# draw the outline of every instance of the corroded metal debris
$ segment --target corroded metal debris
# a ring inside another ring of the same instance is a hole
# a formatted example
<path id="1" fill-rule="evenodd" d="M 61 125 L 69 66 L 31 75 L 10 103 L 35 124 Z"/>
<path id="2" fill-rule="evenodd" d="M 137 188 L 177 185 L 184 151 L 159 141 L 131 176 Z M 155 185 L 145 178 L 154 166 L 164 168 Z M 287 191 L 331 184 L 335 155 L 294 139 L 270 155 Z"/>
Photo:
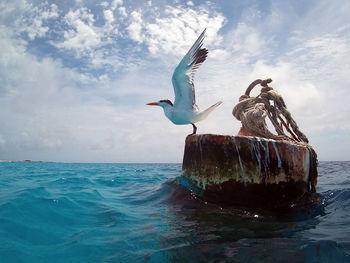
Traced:
<path id="1" fill-rule="evenodd" d="M 186 138 L 186 142 L 182 169 L 185 177 L 187 177 L 199 187 L 209 193 L 220 194 L 215 196 L 222 201 L 233 203 L 260 205 L 291 202 L 304 194 L 315 191 L 317 176 L 316 163 L 311 149 L 305 145 L 291 142 L 280 142 L 273 140 L 247 136 L 236 136 L 205 134 L 201 135 L 191 135 Z"/>
<path id="2" fill-rule="evenodd" d="M 247 90 L 233 110 L 234 116 L 242 122 L 242 127 L 237 136 L 205 134 L 201 135 L 189 135 L 186 140 L 183 162 L 183 175 L 205 192 L 206 195 L 214 195 L 216 199 L 224 202 L 265 206 L 280 206 L 289 205 L 306 195 L 316 192 L 317 174 L 317 156 L 312 147 L 308 144 L 308 140 L 298 127 L 288 111 L 282 97 L 266 84 L 272 80 L 257 80 L 250 85 Z M 250 98 L 249 94 L 252 88 L 259 83 L 264 87 L 257 97 Z M 270 132 L 267 127 L 265 120 L 267 115 L 272 122 L 277 134 Z"/>
<path id="3" fill-rule="evenodd" d="M 242 126 L 241 133 L 266 138 L 281 140 L 294 140 L 308 143 L 308 139 L 300 130 L 287 108 L 282 96 L 271 87 L 267 85 L 273 81 L 270 79 L 263 80 L 257 79 L 249 85 L 244 95 L 239 98 L 239 102 L 233 109 L 232 113 L 236 118 L 242 122 Z M 263 87 L 259 95 L 255 97 L 250 97 L 250 92 L 258 83 Z M 277 135 L 276 135 L 269 131 L 265 120 L 267 116 L 275 128 Z"/>

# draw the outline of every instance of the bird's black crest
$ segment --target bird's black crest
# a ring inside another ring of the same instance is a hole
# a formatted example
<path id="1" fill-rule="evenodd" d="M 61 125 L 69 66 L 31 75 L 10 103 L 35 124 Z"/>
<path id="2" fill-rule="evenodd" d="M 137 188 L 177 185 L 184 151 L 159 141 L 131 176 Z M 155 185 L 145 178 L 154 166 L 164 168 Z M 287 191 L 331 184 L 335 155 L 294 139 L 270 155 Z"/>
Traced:
<path id="1" fill-rule="evenodd" d="M 169 100 L 160 100 L 160 102 L 164 102 L 170 104 L 172 107 L 173 105 L 173 103 Z"/>

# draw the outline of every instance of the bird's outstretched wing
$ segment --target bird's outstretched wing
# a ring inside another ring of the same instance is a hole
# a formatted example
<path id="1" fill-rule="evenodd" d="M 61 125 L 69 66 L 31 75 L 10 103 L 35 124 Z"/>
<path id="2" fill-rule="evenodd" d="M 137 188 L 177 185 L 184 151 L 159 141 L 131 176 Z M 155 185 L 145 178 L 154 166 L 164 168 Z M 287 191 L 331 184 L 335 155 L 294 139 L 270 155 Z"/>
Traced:
<path id="1" fill-rule="evenodd" d="M 174 71 L 172 78 L 175 95 L 174 107 L 180 107 L 184 109 L 189 109 L 196 108 L 195 101 L 195 92 L 193 80 L 196 71 L 199 67 L 205 60 L 209 51 L 205 48 L 201 48 L 204 40 L 206 29 L 204 30 L 190 49 L 181 61 Z"/>

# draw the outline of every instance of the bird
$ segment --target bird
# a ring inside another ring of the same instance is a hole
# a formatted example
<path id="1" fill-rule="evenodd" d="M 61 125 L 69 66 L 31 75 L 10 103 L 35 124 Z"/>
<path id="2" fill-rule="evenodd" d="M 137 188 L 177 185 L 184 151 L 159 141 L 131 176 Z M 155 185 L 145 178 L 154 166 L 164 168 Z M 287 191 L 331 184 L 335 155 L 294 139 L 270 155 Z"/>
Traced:
<path id="1" fill-rule="evenodd" d="M 193 126 L 193 130 L 192 134 L 196 134 L 197 130 L 195 123 L 205 119 L 212 111 L 222 103 L 222 101 L 217 102 L 205 110 L 200 111 L 196 103 L 195 98 L 194 75 L 201 64 L 206 60 L 208 53 L 208 48 L 202 48 L 206 30 L 205 28 L 198 38 L 183 58 L 175 69 L 172 76 L 172 80 L 175 96 L 174 103 L 167 99 L 160 100 L 156 102 L 152 102 L 145 104 L 152 106 L 159 106 L 163 108 L 165 116 L 173 123 L 177 125 L 183 125 L 190 124 Z"/>

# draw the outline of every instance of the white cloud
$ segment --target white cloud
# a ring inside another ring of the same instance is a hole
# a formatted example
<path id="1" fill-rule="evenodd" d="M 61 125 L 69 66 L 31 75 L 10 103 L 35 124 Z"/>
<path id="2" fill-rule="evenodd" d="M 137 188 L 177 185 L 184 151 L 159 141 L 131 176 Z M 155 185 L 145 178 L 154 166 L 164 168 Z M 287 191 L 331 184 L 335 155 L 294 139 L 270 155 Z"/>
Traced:
<path id="1" fill-rule="evenodd" d="M 37 159 L 65 161 L 111 161 L 130 162 L 181 161 L 185 136 L 191 132 L 191 126 L 175 126 L 165 118 L 161 109 L 144 106 L 149 101 L 167 98 L 173 99 L 171 76 L 173 69 L 203 29 L 207 26 L 207 36 L 204 45 L 210 49 L 208 57 L 195 76 L 197 104 L 203 109 L 222 99 L 224 103 L 210 115 L 208 119 L 198 124 L 198 132 L 236 134 L 241 124 L 231 115 L 232 108 L 251 81 L 257 78 L 273 78 L 272 87 L 282 94 L 292 115 L 318 152 L 321 160 L 347 159 L 346 151 L 350 146 L 348 113 L 350 109 L 349 77 L 350 31 L 347 20 L 350 5 L 337 0 L 331 3 L 322 0 L 299 12 L 296 4 L 282 4 L 275 2 L 262 11 L 249 4 L 247 8 L 236 10 L 239 16 L 233 19 L 226 10 L 216 11 L 219 4 L 183 5 L 161 6 L 153 1 L 144 2 L 135 9 L 132 4 L 123 5 L 123 1 L 104 1 L 95 8 L 88 2 L 81 1 L 63 14 L 63 3 L 35 5 L 23 0 L 15 0 L 0 4 L 0 45 L 6 52 L 0 52 L 0 121 L 5 124 L 0 126 L 0 159 Z M 85 71 L 99 69 L 100 77 L 63 66 L 70 65 L 71 59 L 64 58 L 75 54 L 74 64 L 83 56 L 84 64 L 79 64 Z M 52 43 L 61 50 L 55 56 L 63 53 L 62 62 L 53 58 L 46 43 Z M 42 52 L 39 57 L 29 53 L 34 50 Z M 42 51 L 37 41 L 46 48 Z M 164 147 L 173 149 L 165 153 Z M 23 38 L 23 31 L 28 37 Z"/>
<path id="2" fill-rule="evenodd" d="M 238 52 L 243 53 L 243 56 L 252 57 L 262 57 L 262 55 L 267 56 L 271 51 L 269 48 L 269 43 L 272 40 L 267 37 L 257 28 L 255 28 L 244 23 L 239 23 L 236 28 L 231 34 L 230 39 L 231 52 Z"/>
<path id="3" fill-rule="evenodd" d="M 33 5 L 25 0 L 15 0 L 13 1 L 0 3 L 0 9 L 1 17 L 0 21 L 2 20 L 6 21 L 10 17 L 11 25 L 17 33 L 26 33 L 26 34 L 30 40 L 34 40 L 36 38 L 44 38 L 49 30 L 49 22 L 59 17 L 59 11 L 57 5 L 53 4 L 49 5 L 46 1 L 37 5 Z"/>
<path id="4" fill-rule="evenodd" d="M 104 17 L 107 23 L 111 23 L 114 22 L 114 16 L 112 11 L 110 10 L 105 10 L 104 13 Z"/>
<path id="5" fill-rule="evenodd" d="M 65 67 L 59 62 L 50 58 L 38 59 L 34 56 L 27 53 L 24 42 L 16 40 L 11 30 L 0 27 L 0 43 L 7 51 L 0 54 L 0 87 L 6 86 L 6 90 L 1 90 L 0 103 L 2 107 L 0 114 L 0 121 L 7 124 L 0 127 L 0 159 L 29 159 L 49 161 L 62 161 L 79 162 L 83 161 L 98 162 L 152 162 L 154 157 L 163 162 L 174 160 L 180 161 L 179 157 L 182 149 L 178 142 L 183 143 L 181 134 L 173 143 L 175 151 L 168 156 L 162 155 L 162 147 L 168 140 L 167 134 L 160 135 L 154 126 L 149 124 L 145 125 L 145 120 L 152 114 L 152 120 L 158 120 L 167 127 L 171 124 L 160 114 L 156 114 L 145 106 L 147 100 L 137 103 L 134 99 L 140 99 L 137 94 L 148 97 L 152 94 L 160 94 L 151 89 L 163 78 L 155 74 L 147 78 L 148 72 L 138 73 L 132 72 L 123 79 L 111 80 L 107 77 L 95 79 Z M 170 134 L 188 132 L 182 127 L 169 132 Z M 132 95 L 133 100 L 128 103 L 125 98 Z M 150 157 L 149 151 L 158 151 Z M 149 140 L 156 142 L 150 145 Z"/>
<path id="6" fill-rule="evenodd" d="M 104 1 L 100 3 L 101 6 L 105 8 L 107 8 L 109 5 L 109 3 L 105 1 Z"/>
<path id="7" fill-rule="evenodd" d="M 266 16 L 254 27 L 252 22 L 243 21 L 224 38 L 224 43 L 218 51 L 209 52 L 209 57 L 198 73 L 197 97 L 204 96 L 206 101 L 213 97 L 222 98 L 233 106 L 237 101 L 230 99 L 239 97 L 254 79 L 271 77 L 274 81 L 270 84 L 283 96 L 289 109 L 302 131 L 304 131 L 319 154 L 320 160 L 343 160 L 348 158 L 343 155 L 345 147 L 350 147 L 350 137 L 348 131 L 350 124 L 347 112 L 350 112 L 350 93 L 348 87 L 350 83 L 349 72 L 350 64 L 348 60 L 350 56 L 350 29 L 342 24 L 334 24 L 331 30 L 328 25 L 313 31 L 312 34 L 307 34 L 299 28 L 306 27 L 306 24 L 300 25 L 297 19 L 294 24 L 287 18 L 280 22 L 285 25 L 286 21 L 292 33 L 287 40 L 280 39 L 278 35 L 265 34 L 271 30 L 267 27 L 272 23 L 277 31 L 286 36 L 286 32 L 280 32 L 278 25 L 278 17 L 273 18 Z M 228 115 L 222 123 L 222 130 L 227 130 L 235 121 Z M 309 17 L 303 19 L 308 24 L 318 19 L 312 11 Z M 339 152 L 333 150 L 327 153 L 327 148 L 332 148 L 340 147 Z M 281 44 L 287 45 L 281 48 L 286 51 L 281 54 L 279 49 Z M 336 140 L 340 141 L 341 147 L 337 144 Z M 209 91 L 209 98 L 205 97 Z M 223 107 L 229 108 L 223 103 Z M 325 17 L 321 19 L 327 21 Z M 204 90 L 199 89 L 204 86 Z M 327 140 L 333 138 L 331 142 Z M 333 9 L 333 5 L 329 8 Z"/>
<path id="8" fill-rule="evenodd" d="M 298 66 L 290 62 L 282 61 L 274 65 L 268 65 L 260 61 L 258 61 L 253 67 L 249 77 L 253 80 L 254 76 L 259 76 L 264 79 L 270 77 L 274 80 L 270 85 L 276 89 L 283 97 L 290 111 L 295 115 L 301 116 L 304 115 L 311 115 L 311 113 L 319 110 L 318 105 L 324 103 L 325 96 L 324 95 L 324 91 L 317 88 L 313 82 L 304 80 L 302 75 L 298 68 Z M 259 87 L 257 87 L 258 91 Z"/>
<path id="9" fill-rule="evenodd" d="M 118 50 L 112 49 L 111 48 L 105 49 L 105 46 L 113 43 L 114 39 L 118 36 L 118 24 L 114 15 L 113 8 L 103 10 L 103 17 L 105 21 L 105 25 L 96 25 L 95 17 L 91 10 L 90 10 L 85 7 L 81 7 L 78 9 L 69 11 L 64 17 L 65 24 L 68 26 L 68 29 L 62 32 L 64 40 L 60 42 L 56 42 L 52 41 L 51 43 L 58 48 L 73 51 L 77 58 L 84 57 L 88 57 L 92 67 L 102 67 L 106 65 L 115 65 L 116 61 L 114 59 L 116 58 Z M 102 3 L 102 5 L 108 7 L 108 5 Z"/>
<path id="10" fill-rule="evenodd" d="M 71 29 L 64 32 L 64 36 L 65 40 L 61 43 L 57 43 L 57 47 L 74 50 L 80 53 L 89 50 L 98 46 L 101 42 L 101 37 L 95 29 L 93 25 L 94 21 L 94 17 L 87 8 L 83 7 L 74 11 L 70 10 L 64 17 L 65 22 Z"/>
<path id="11" fill-rule="evenodd" d="M 301 39 L 294 50 L 287 54 L 288 58 L 299 63 L 302 68 L 308 69 L 307 75 L 309 78 L 326 79 L 331 80 L 329 79 L 337 80 L 337 76 L 346 69 L 350 67 L 350 63 L 347 58 L 350 56 L 350 33 L 343 34 L 339 34 L 325 34 L 309 39 Z"/>
<path id="12" fill-rule="evenodd" d="M 119 7 L 118 10 L 119 14 L 124 18 L 128 16 L 127 15 L 126 8 L 124 7 Z"/>
<path id="13" fill-rule="evenodd" d="M 219 45 L 221 38 L 218 32 L 225 22 L 224 16 L 220 13 L 212 12 L 203 8 L 196 10 L 189 8 L 167 6 L 163 15 L 158 15 L 150 21 L 143 20 L 141 12 L 133 11 L 131 15 L 131 22 L 128 28 L 130 38 L 140 43 L 145 43 L 152 55 L 157 55 L 165 53 L 168 53 L 182 56 L 189 49 L 188 44 L 193 42 L 198 36 L 204 28 L 207 28 L 207 34 L 206 45 Z"/>
<path id="14" fill-rule="evenodd" d="M 350 136 L 343 135 L 350 122 L 346 112 L 350 112 L 350 106 L 348 102 L 350 99 L 350 95 L 348 87 L 350 83 L 349 73 L 350 63 L 348 59 L 350 56 L 350 28 L 342 23 L 337 25 L 329 32 L 329 25 L 325 25 L 321 28 L 309 35 L 305 34 L 299 34 L 292 40 L 295 45 L 294 49 L 287 53 L 284 59 L 291 62 L 298 70 L 300 79 L 313 84 L 317 91 L 322 96 L 323 100 L 319 101 L 315 100 L 315 96 L 309 98 L 309 103 L 310 111 L 314 114 L 306 119 L 308 123 L 308 128 L 317 139 L 320 134 L 332 134 L 332 136 L 339 136 L 339 141 L 343 141 L 343 145 L 350 145 Z M 308 18 L 304 21 L 318 20 L 318 15 L 312 12 Z M 317 140 L 320 148 L 327 141 Z M 303 99 L 302 95 L 310 89 L 304 89 L 300 94 L 300 99 Z M 298 24 L 294 33 L 299 30 L 300 25 Z M 333 4 L 328 7 L 333 10 Z M 335 23 L 332 20 L 331 24 Z"/>
<path id="15" fill-rule="evenodd" d="M 58 10 L 56 5 L 54 4 L 50 4 L 52 5 L 48 7 L 46 6 L 34 7 L 31 11 L 32 15 L 30 16 L 29 17 L 28 22 L 24 30 L 28 33 L 28 37 L 32 40 L 38 37 L 44 37 L 47 32 L 48 32 L 49 28 L 48 26 L 44 26 L 45 22 L 48 20 L 58 18 Z"/>
<path id="16" fill-rule="evenodd" d="M 134 11 L 131 14 L 131 22 L 127 29 L 128 29 L 129 36 L 131 39 L 140 43 L 143 41 L 143 37 L 141 33 L 142 27 L 142 16 L 140 12 Z"/>
<path id="17" fill-rule="evenodd" d="M 0 87 L 7 86 L 6 90 L 1 91 L 0 103 L 2 107 L 0 114 L 0 121 L 7 124 L 0 127 L 0 159 L 25 159 L 67 161 L 125 161 L 152 161 L 149 155 L 148 134 L 155 140 L 157 135 L 151 125 L 144 127 L 145 111 L 146 106 L 142 103 L 142 107 L 133 105 L 128 109 L 106 101 L 111 97 L 125 96 L 118 90 L 118 83 L 110 83 L 109 78 L 93 79 L 62 66 L 60 62 L 48 58 L 39 60 L 35 57 L 25 52 L 25 43 L 13 39 L 13 33 L 1 26 L 1 44 L 8 52 L 0 54 Z M 131 83 L 126 81 L 124 90 L 130 94 L 139 90 L 131 88 Z M 135 151 L 139 152 L 139 155 L 135 156 Z M 164 135 L 163 142 L 167 140 Z M 134 79 L 130 74 L 130 80 Z M 154 148 L 159 146 L 150 146 Z"/>
<path id="18" fill-rule="evenodd" d="M 113 0 L 111 4 L 111 9 L 114 11 L 118 6 L 122 6 L 123 4 L 123 0 Z"/>
<path id="19" fill-rule="evenodd" d="M 223 60 L 223 61 L 231 57 L 231 55 L 229 51 L 225 49 L 217 48 L 218 49 L 211 50 L 210 53 L 210 57 L 213 58 L 217 59 L 218 60 Z"/>

